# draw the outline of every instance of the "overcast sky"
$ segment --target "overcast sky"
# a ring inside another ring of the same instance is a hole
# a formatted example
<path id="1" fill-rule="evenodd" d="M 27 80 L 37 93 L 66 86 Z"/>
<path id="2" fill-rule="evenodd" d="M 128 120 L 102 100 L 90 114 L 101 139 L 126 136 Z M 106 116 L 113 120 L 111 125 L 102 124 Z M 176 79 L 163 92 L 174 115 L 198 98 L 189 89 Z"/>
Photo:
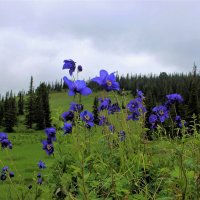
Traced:
<path id="1" fill-rule="evenodd" d="M 22 89 L 28 90 L 31 74 L 34 79 L 34 85 L 37 86 L 40 81 L 50 81 L 60 80 L 64 75 L 68 75 L 68 71 L 62 69 L 64 59 L 72 59 L 83 66 L 83 71 L 80 77 L 85 79 L 99 75 L 99 69 L 106 69 L 110 73 L 117 70 L 120 75 L 128 73 L 157 74 L 164 71 L 168 73 L 179 72 L 191 72 L 194 61 L 199 67 L 200 63 L 200 27 L 199 23 L 200 15 L 200 1 L 162 0 L 158 1 L 98 0 L 77 1 L 57 0 L 26 0 L 22 1 L 16 0 L 0 0 L 0 94 L 12 89 L 16 92 Z"/>

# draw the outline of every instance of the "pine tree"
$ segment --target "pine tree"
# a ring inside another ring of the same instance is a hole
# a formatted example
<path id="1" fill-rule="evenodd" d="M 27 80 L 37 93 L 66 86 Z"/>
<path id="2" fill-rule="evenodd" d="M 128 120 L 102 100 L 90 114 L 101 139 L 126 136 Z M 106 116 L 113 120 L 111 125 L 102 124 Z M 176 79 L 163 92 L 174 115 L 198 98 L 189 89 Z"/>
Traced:
<path id="1" fill-rule="evenodd" d="M 38 129 L 42 129 L 46 127 L 50 127 L 51 125 L 51 117 L 49 101 L 49 92 L 47 86 L 46 87 L 45 83 L 41 83 L 39 87 L 37 88 L 36 93 L 36 107 L 37 113 L 36 111 L 35 121 Z"/>
<path id="2" fill-rule="evenodd" d="M 31 128 L 33 127 L 35 111 L 35 103 L 34 105 L 35 99 L 35 94 L 33 84 L 33 77 L 31 76 L 30 86 L 29 89 L 28 94 L 28 98 L 27 100 L 25 110 L 26 108 L 25 124 L 28 127 L 26 128 Z"/>
<path id="3" fill-rule="evenodd" d="M 5 109 L 4 113 L 3 124 L 7 132 L 12 132 L 13 130 L 14 125 L 16 125 L 17 121 L 17 110 L 15 97 L 12 94 L 12 90 L 9 96 L 9 93 L 6 94 L 6 99 L 4 103 L 4 111 Z"/>
<path id="4" fill-rule="evenodd" d="M 24 113 L 24 96 L 22 92 L 19 92 L 18 97 L 19 97 L 18 104 L 18 113 L 19 115 L 23 115 Z"/>

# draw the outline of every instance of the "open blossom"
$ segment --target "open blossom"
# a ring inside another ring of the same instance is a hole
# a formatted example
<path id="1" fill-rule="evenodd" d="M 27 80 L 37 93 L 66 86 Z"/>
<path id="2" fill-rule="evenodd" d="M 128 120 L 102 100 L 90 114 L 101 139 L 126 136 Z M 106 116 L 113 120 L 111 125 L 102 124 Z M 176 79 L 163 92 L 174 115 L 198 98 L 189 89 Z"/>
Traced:
<path id="1" fill-rule="evenodd" d="M 178 103 L 182 103 L 183 101 L 183 99 L 181 95 L 176 93 L 167 95 L 166 96 L 168 100 L 171 104 Z"/>
<path id="2" fill-rule="evenodd" d="M 156 114 L 162 124 L 168 117 L 169 119 L 169 112 L 167 108 L 167 107 L 160 105 L 161 106 L 157 106 L 152 109 L 152 111 Z"/>
<path id="3" fill-rule="evenodd" d="M 92 81 L 97 83 L 103 88 L 107 91 L 118 90 L 118 91 L 120 90 L 120 86 L 118 82 L 116 82 L 116 76 L 114 74 L 116 73 L 114 72 L 109 75 L 107 71 L 105 70 L 100 70 L 100 77 L 96 77 L 91 80 Z"/>
<path id="4" fill-rule="evenodd" d="M 46 167 L 45 163 L 40 160 L 38 163 L 38 167 L 41 169 L 47 168 Z"/>
<path id="5" fill-rule="evenodd" d="M 87 125 L 90 127 L 94 126 L 93 120 L 94 122 L 94 118 L 93 114 L 86 110 L 84 112 L 83 110 L 80 114 L 80 117 L 86 124 Z"/>
<path id="6" fill-rule="evenodd" d="M 69 96 L 73 96 L 77 94 L 78 93 L 84 96 L 86 96 L 92 93 L 92 90 L 86 86 L 86 82 L 82 80 L 78 80 L 74 81 L 74 82 L 70 80 L 66 77 L 63 78 L 65 84 L 68 86 L 69 90 L 68 94 Z"/>
<path id="7" fill-rule="evenodd" d="M 76 66 L 75 63 L 77 63 L 70 59 L 68 60 L 64 60 L 63 70 L 64 69 L 69 69 L 69 73 L 72 77 L 72 75 L 75 70 Z"/>
<path id="8" fill-rule="evenodd" d="M 48 137 L 47 140 L 43 140 L 42 142 L 43 146 L 43 150 L 45 150 L 48 155 L 50 155 L 54 152 L 54 148 L 52 142 Z"/>

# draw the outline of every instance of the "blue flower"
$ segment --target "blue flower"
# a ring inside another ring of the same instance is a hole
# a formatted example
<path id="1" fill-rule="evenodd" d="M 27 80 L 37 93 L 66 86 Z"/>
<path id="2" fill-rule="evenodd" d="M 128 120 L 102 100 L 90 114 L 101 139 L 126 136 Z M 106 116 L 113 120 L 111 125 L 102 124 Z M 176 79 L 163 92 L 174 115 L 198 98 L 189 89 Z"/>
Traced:
<path id="1" fill-rule="evenodd" d="M 143 100 L 145 98 L 143 92 L 140 90 L 135 90 L 137 91 L 137 95 L 140 100 Z"/>
<path id="2" fill-rule="evenodd" d="M 167 107 L 160 105 L 161 106 L 157 106 L 152 109 L 153 113 L 154 111 L 155 113 L 159 119 L 162 124 L 168 117 L 169 119 L 169 115 Z"/>
<path id="3" fill-rule="evenodd" d="M 99 125 L 101 125 L 99 126 L 108 125 L 108 121 L 106 117 L 104 116 L 100 116 L 100 117 Z"/>
<path id="4" fill-rule="evenodd" d="M 96 77 L 91 80 L 92 81 L 97 83 L 103 88 L 107 91 L 117 90 L 118 91 L 120 90 L 120 86 L 118 82 L 116 82 L 116 76 L 114 74 L 116 73 L 114 72 L 109 75 L 107 71 L 105 70 L 100 70 L 100 77 Z"/>
<path id="5" fill-rule="evenodd" d="M 61 116 L 62 117 L 64 121 L 72 121 L 74 118 L 74 113 L 71 111 L 66 111 L 68 112 L 64 112 Z"/>
<path id="6" fill-rule="evenodd" d="M 157 125 L 157 121 L 158 119 L 157 115 L 153 114 L 152 113 L 149 117 L 149 122 L 151 125 L 151 129 L 155 129 Z"/>
<path id="7" fill-rule="evenodd" d="M 80 104 L 74 102 L 71 102 L 70 105 L 69 111 L 70 110 L 74 112 L 79 112 L 83 110 L 83 106 L 84 105 Z"/>
<path id="8" fill-rule="evenodd" d="M 86 110 L 84 112 L 83 110 L 80 114 L 80 118 L 85 122 L 88 127 L 90 127 L 94 126 L 93 119 L 94 121 L 94 117 L 93 114 Z"/>
<path id="9" fill-rule="evenodd" d="M 4 166 L 2 169 L 3 172 L 8 171 L 9 167 L 8 166 Z"/>
<path id="10" fill-rule="evenodd" d="M 181 118 L 178 114 L 175 118 L 176 126 L 180 128 L 182 128 L 183 125 L 182 124 Z"/>
<path id="11" fill-rule="evenodd" d="M 124 131 L 120 131 L 119 134 L 119 138 L 122 143 L 124 141 L 126 137 L 126 133 Z"/>
<path id="12" fill-rule="evenodd" d="M 41 169 L 47 168 L 46 167 L 45 163 L 40 160 L 38 163 L 38 167 Z"/>
<path id="13" fill-rule="evenodd" d="M 81 72 L 83 70 L 81 65 L 79 65 L 78 68 L 78 72 Z"/>
<path id="14" fill-rule="evenodd" d="M 182 103 L 183 101 L 183 99 L 181 95 L 176 93 L 172 94 L 166 95 L 167 99 L 169 100 L 171 104 L 178 103 Z"/>
<path id="15" fill-rule="evenodd" d="M 53 141 L 56 141 L 56 129 L 53 127 L 49 127 L 51 128 L 46 128 L 45 131 L 46 134 L 48 138 L 49 138 Z"/>
<path id="16" fill-rule="evenodd" d="M 9 172 L 9 175 L 11 178 L 14 177 L 14 172 Z"/>
<path id="17" fill-rule="evenodd" d="M 4 148 L 9 147 L 7 148 L 12 149 L 12 144 L 8 138 L 8 135 L 5 133 L 1 132 L 0 135 L 0 139 L 1 147 Z"/>
<path id="18" fill-rule="evenodd" d="M 41 173 L 38 173 L 37 177 L 39 178 L 43 177 L 41 175 Z"/>
<path id="19" fill-rule="evenodd" d="M 54 152 L 54 148 L 51 140 L 47 138 L 47 140 L 43 140 L 42 142 L 43 146 L 43 150 L 45 150 L 48 155 L 50 155 Z"/>
<path id="20" fill-rule="evenodd" d="M 68 94 L 69 96 L 73 96 L 78 93 L 79 93 L 84 96 L 86 96 L 92 93 L 92 90 L 86 86 L 86 82 L 82 80 L 81 82 L 81 80 L 77 80 L 74 82 L 73 82 L 66 77 L 63 78 L 65 84 L 68 86 L 69 90 Z"/>
<path id="21" fill-rule="evenodd" d="M 111 106 L 109 106 L 108 110 L 108 114 L 114 114 L 116 112 L 120 112 L 120 106 L 119 108 L 118 103 L 116 103 L 112 104 Z"/>
<path id="22" fill-rule="evenodd" d="M 110 125 L 109 128 L 110 132 L 113 132 L 111 133 L 115 132 L 115 127 L 112 125 Z"/>
<path id="23" fill-rule="evenodd" d="M 43 181 L 41 176 L 40 178 L 38 178 L 37 184 L 41 185 Z"/>
<path id="24" fill-rule="evenodd" d="M 131 101 L 127 104 L 127 109 L 131 112 L 133 112 L 138 111 L 138 110 L 141 106 L 142 105 L 139 99 L 137 98 L 133 100 L 129 100 Z"/>
<path id="25" fill-rule="evenodd" d="M 64 134 L 67 134 L 72 132 L 72 124 L 66 123 L 64 123 L 63 130 L 64 130 Z"/>
<path id="26" fill-rule="evenodd" d="M 64 60 L 63 70 L 64 69 L 69 69 L 69 73 L 72 77 L 73 71 L 74 73 L 76 66 L 75 65 L 76 61 L 75 63 L 74 61 L 70 59 L 68 60 Z"/>
<path id="27" fill-rule="evenodd" d="M 108 109 L 111 103 L 111 100 L 109 98 L 105 98 L 105 99 L 100 98 L 99 100 L 100 102 L 100 106 L 98 108 L 99 111 L 103 110 Z"/>
<path id="28" fill-rule="evenodd" d="M 130 115 L 128 115 L 127 120 L 128 120 L 132 119 L 133 121 L 138 120 L 139 120 L 140 112 L 139 111 L 135 111 Z"/>

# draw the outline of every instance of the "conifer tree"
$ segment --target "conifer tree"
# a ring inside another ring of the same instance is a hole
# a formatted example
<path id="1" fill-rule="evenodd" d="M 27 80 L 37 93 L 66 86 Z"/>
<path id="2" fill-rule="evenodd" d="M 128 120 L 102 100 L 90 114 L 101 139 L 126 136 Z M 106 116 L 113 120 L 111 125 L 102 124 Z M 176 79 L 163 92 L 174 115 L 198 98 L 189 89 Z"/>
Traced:
<path id="1" fill-rule="evenodd" d="M 24 113 L 24 96 L 22 92 L 19 92 L 18 97 L 19 97 L 18 104 L 18 113 L 19 115 L 23 115 Z"/>
<path id="2" fill-rule="evenodd" d="M 52 126 L 51 125 L 51 117 L 49 101 L 49 92 L 47 87 L 45 83 L 41 83 L 39 87 L 37 88 L 36 93 L 36 107 L 37 113 L 36 111 L 35 121 L 38 129 L 41 129 Z"/>
<path id="3" fill-rule="evenodd" d="M 35 94 L 33 84 L 33 78 L 31 75 L 30 85 L 28 93 L 28 98 L 27 100 L 25 109 L 26 109 L 25 123 L 27 127 L 27 128 L 31 128 L 33 127 L 35 111 L 35 103 L 34 105 L 35 99 Z"/>
<path id="4" fill-rule="evenodd" d="M 6 94 L 6 99 L 4 103 L 4 113 L 3 124 L 6 130 L 6 131 L 11 132 L 13 131 L 14 124 L 15 126 L 17 122 L 17 110 L 15 96 L 12 95 L 12 90 L 9 96 L 9 93 Z"/>

